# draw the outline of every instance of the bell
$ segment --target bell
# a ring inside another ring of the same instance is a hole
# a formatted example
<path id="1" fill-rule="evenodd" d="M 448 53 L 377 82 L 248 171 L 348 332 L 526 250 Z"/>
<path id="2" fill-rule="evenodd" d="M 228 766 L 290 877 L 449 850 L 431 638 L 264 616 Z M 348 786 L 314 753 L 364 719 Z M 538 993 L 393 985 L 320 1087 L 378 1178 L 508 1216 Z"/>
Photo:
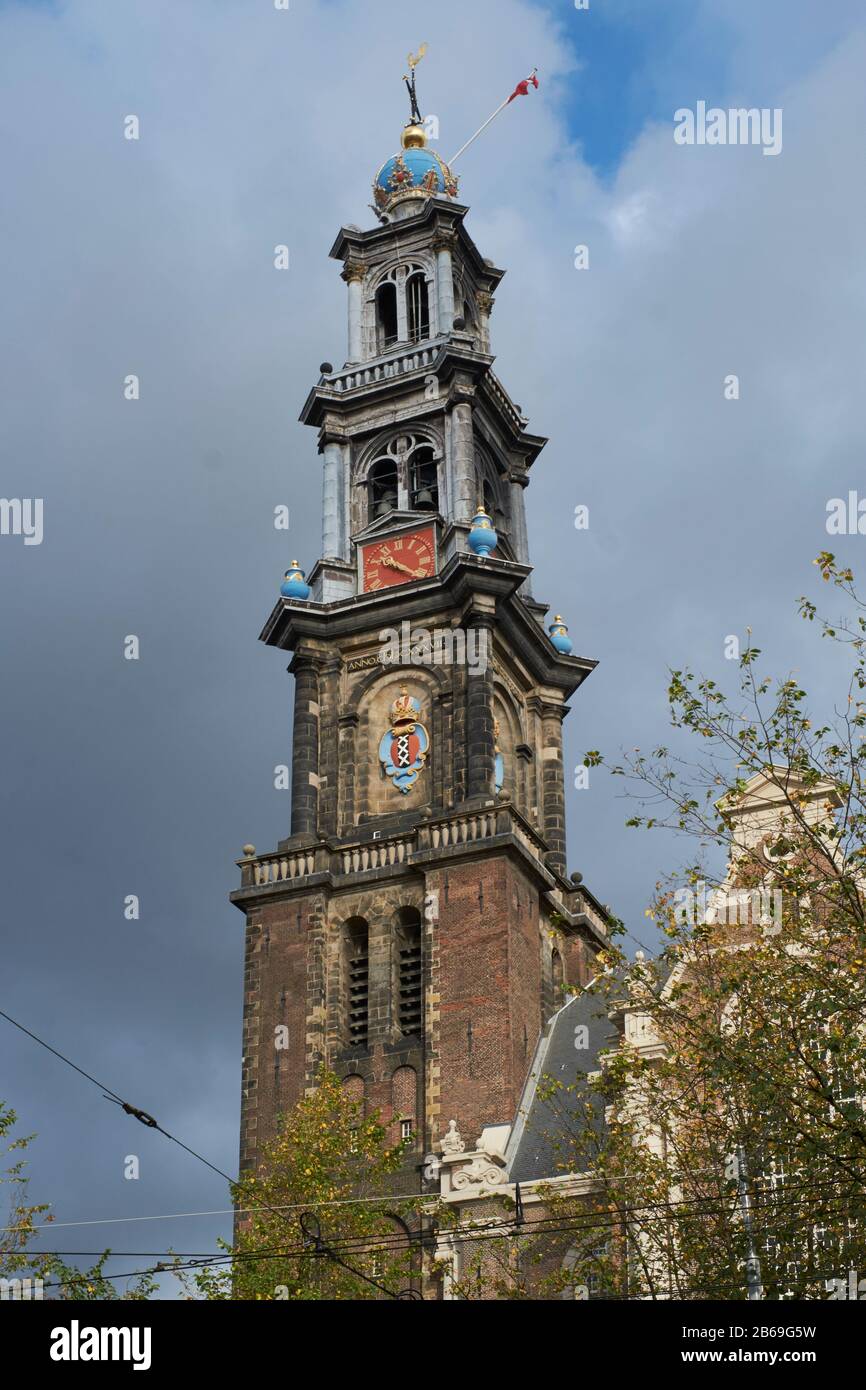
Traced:
<path id="1" fill-rule="evenodd" d="M 382 497 L 375 509 L 375 514 L 377 517 L 386 515 L 396 506 L 397 500 L 397 494 L 393 491 L 387 491 Z"/>
<path id="2" fill-rule="evenodd" d="M 428 487 L 424 487 L 416 494 L 415 505 L 417 509 L 434 510 L 434 502 L 432 494 Z"/>

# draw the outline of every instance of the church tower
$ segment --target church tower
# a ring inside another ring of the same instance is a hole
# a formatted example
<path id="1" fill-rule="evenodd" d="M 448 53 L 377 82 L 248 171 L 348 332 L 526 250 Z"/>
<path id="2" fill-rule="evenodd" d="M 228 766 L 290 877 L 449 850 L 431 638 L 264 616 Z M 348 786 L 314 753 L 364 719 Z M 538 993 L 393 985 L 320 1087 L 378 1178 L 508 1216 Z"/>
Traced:
<path id="1" fill-rule="evenodd" d="M 564 623 L 533 596 L 523 495 L 545 440 L 535 433 L 492 370 L 490 317 L 502 272 L 481 254 L 467 231 L 455 176 L 428 144 L 413 97 L 413 118 L 402 132 L 401 150 L 382 166 L 373 186 L 377 226 L 342 228 L 329 254 L 341 264 L 348 302 L 348 358 L 338 370 L 325 362 L 300 417 L 316 431 L 323 478 L 322 553 L 305 576 L 295 561 L 260 639 L 291 656 L 294 693 L 290 834 L 266 854 L 246 845 L 234 903 L 246 914 L 241 1161 L 246 1169 L 326 1061 L 355 1097 L 380 1110 L 393 1138 L 412 1136 L 415 1163 L 438 1148 L 452 1118 L 464 1137 L 513 1121 L 539 1034 L 568 987 L 586 983 L 607 933 L 607 915 L 577 876 L 566 878 L 562 725 L 568 701 L 596 664 L 573 654 Z"/>

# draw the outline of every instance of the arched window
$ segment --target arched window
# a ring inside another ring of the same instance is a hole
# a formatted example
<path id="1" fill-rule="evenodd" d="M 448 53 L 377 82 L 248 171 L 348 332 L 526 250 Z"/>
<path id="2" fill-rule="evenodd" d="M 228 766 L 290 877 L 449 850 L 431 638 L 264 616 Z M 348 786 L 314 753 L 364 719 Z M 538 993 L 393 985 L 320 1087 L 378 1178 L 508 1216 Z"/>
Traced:
<path id="1" fill-rule="evenodd" d="M 344 1078 L 341 1089 L 344 1097 L 355 1113 L 350 1116 L 351 1132 L 351 1151 L 356 1152 L 356 1132 L 365 1116 L 365 1086 L 364 1079 L 355 1073 Z"/>
<path id="2" fill-rule="evenodd" d="M 346 1025 L 346 1038 L 349 1046 L 366 1046 L 368 1041 L 369 1019 L 369 986 L 368 981 L 369 959 L 369 931 L 367 922 L 361 918 L 350 918 L 343 926 L 343 970 Z"/>
<path id="3" fill-rule="evenodd" d="M 414 450 L 410 457 L 410 496 L 412 509 L 438 511 L 439 502 L 438 481 L 438 467 L 432 446 L 422 445 Z"/>
<path id="4" fill-rule="evenodd" d="M 564 970 L 562 958 L 558 949 L 554 948 L 551 957 L 551 977 L 554 1009 L 559 1009 L 563 1003 Z"/>
<path id="5" fill-rule="evenodd" d="M 406 302 L 408 334 L 410 341 L 417 342 L 430 336 L 430 325 L 428 287 L 424 272 L 419 270 L 412 273 L 406 280 Z"/>
<path id="6" fill-rule="evenodd" d="M 423 1032 L 423 967 L 421 919 L 417 909 L 403 908 L 400 912 L 396 932 L 396 976 L 395 985 L 396 995 L 395 1020 L 399 1033 L 403 1036 L 421 1036 Z"/>
<path id="7" fill-rule="evenodd" d="M 396 460 L 392 458 L 384 458 L 374 464 L 368 476 L 368 520 L 372 521 L 377 517 L 386 515 L 398 505 L 398 472 Z"/>
<path id="8" fill-rule="evenodd" d="M 423 265 L 415 262 L 390 267 L 385 273 L 375 292 L 375 327 L 376 351 L 382 354 L 401 342 L 418 342 L 431 337 L 431 314 L 430 291 L 427 273 Z"/>
<path id="9" fill-rule="evenodd" d="M 397 287 L 392 280 L 388 280 L 379 286 L 376 295 L 377 344 L 379 352 L 384 352 L 398 341 Z"/>
<path id="10" fill-rule="evenodd" d="M 365 1085 L 363 1077 L 357 1074 L 352 1074 L 344 1078 L 342 1085 L 343 1093 L 351 1104 L 363 1107 L 365 1099 Z"/>
<path id="11" fill-rule="evenodd" d="M 392 1075 L 392 1110 L 395 1126 L 399 1126 L 399 1132 L 394 1136 L 405 1140 L 415 1136 L 417 1124 L 417 1074 L 412 1066 L 401 1066 Z"/>

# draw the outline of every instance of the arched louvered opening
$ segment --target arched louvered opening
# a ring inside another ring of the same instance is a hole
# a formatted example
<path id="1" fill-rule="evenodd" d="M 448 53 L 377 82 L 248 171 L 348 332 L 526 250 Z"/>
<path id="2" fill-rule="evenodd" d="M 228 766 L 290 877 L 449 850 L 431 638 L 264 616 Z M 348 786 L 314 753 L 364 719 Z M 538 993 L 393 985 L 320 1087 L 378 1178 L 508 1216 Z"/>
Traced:
<path id="1" fill-rule="evenodd" d="M 369 1030 L 369 930 L 367 922 L 361 918 L 350 918 L 343 926 L 343 953 L 346 1031 L 347 1042 L 351 1046 L 367 1046 Z"/>
<path id="2" fill-rule="evenodd" d="M 416 271 L 409 276 L 406 282 L 406 302 L 408 335 L 411 341 L 416 342 L 430 337 L 430 323 L 428 285 L 423 271 Z"/>
<path id="3" fill-rule="evenodd" d="M 400 912 L 396 932 L 396 1000 L 395 1019 L 398 1031 L 403 1036 L 421 1036 L 423 1032 L 423 959 L 421 919 L 417 909 L 403 908 Z"/>
<path id="4" fill-rule="evenodd" d="M 398 342 L 398 323 L 397 288 L 393 281 L 389 280 L 380 285 L 376 293 L 376 310 L 378 351 L 383 352 Z"/>

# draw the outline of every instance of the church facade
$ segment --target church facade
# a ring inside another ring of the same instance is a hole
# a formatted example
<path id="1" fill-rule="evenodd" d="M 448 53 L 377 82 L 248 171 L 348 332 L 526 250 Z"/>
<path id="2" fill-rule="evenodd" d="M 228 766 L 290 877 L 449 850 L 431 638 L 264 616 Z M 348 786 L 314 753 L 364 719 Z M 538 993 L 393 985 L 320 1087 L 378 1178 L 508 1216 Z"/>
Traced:
<path id="1" fill-rule="evenodd" d="M 342 1078 L 352 1097 L 380 1110 L 393 1138 L 407 1139 L 420 1176 L 430 1155 L 456 1154 L 454 1134 L 473 1141 L 514 1124 L 545 1027 L 568 995 L 588 982 L 608 937 L 608 915 L 581 880 L 567 875 L 562 727 L 568 704 L 596 663 L 574 654 L 565 624 L 532 591 L 524 496 L 543 445 L 494 373 L 489 319 L 502 274 L 474 245 L 453 173 L 427 145 L 423 127 L 413 119 L 373 184 L 377 226 L 342 228 L 329 253 L 341 265 L 348 305 L 347 358 L 339 370 L 325 362 L 300 416 L 316 433 L 323 478 L 322 553 L 306 574 L 294 563 L 259 637 L 291 657 L 294 692 L 290 833 L 264 854 L 245 846 L 239 889 L 231 895 L 246 922 L 240 1167 L 251 1168 L 285 1112 L 311 1087 L 323 1062 Z"/>

